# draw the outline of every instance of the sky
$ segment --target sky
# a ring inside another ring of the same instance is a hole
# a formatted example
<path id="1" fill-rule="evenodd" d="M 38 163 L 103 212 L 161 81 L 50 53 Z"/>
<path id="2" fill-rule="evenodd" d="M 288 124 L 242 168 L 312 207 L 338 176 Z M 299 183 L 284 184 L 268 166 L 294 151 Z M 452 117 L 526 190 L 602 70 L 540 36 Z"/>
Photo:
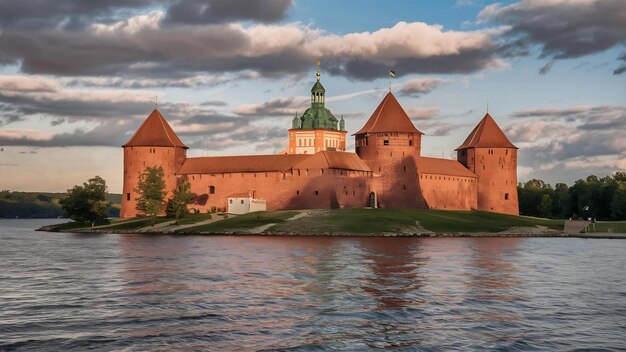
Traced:
<path id="1" fill-rule="evenodd" d="M 302 0 L 0 0 L 0 189 L 27 191 L 63 191 L 96 175 L 104 177 L 111 192 L 121 193 L 123 164 L 122 147 L 156 105 L 189 149 L 188 156 L 262 154 L 275 154 L 287 147 L 287 133 L 294 115 L 308 108 L 310 89 L 315 82 L 316 58 L 320 58 L 321 80 L 326 89 L 326 105 L 337 117 L 343 115 L 349 135 L 361 128 L 387 92 L 390 69 L 397 73 L 391 81 L 392 91 L 422 133 L 422 155 L 455 159 L 455 150 L 488 110 L 519 150 L 518 169 L 519 181 L 539 178 L 551 183 L 569 183 L 592 174 L 602 176 L 626 169 L 626 0 L 530 0 L 497 2 L 473 0 L 440 1 Z M 352 137 L 347 149 L 354 150 Z"/>

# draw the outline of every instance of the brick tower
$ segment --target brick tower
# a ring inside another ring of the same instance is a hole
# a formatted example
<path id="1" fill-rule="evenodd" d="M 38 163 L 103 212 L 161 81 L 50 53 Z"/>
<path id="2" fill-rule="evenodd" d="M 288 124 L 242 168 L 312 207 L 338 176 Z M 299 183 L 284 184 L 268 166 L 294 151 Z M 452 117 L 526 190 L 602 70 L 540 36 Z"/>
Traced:
<path id="1" fill-rule="evenodd" d="M 478 187 L 478 210 L 502 213 L 515 215 L 519 215 L 517 187 L 517 147 L 512 144 L 491 116 L 487 113 L 466 139 L 462 145 L 457 148 L 457 160 L 474 173 L 479 176 Z"/>
<path id="2" fill-rule="evenodd" d="M 321 151 L 345 151 L 346 147 L 346 138 L 345 123 L 342 116 L 339 121 L 330 110 L 325 107 L 325 90 L 320 81 L 320 74 L 318 70 L 317 75 L 317 80 L 311 90 L 311 107 L 307 109 L 301 117 L 295 116 L 292 122 L 292 127 L 289 131 L 289 146 L 287 152 L 289 154 L 314 154 Z"/>
<path id="3" fill-rule="evenodd" d="M 420 158 L 422 133 L 414 126 L 409 117 L 391 92 L 389 91 L 362 129 L 355 133 L 356 154 L 370 167 L 374 175 L 373 190 L 381 207 L 394 208 L 405 208 L 426 207 L 419 185 L 417 174 L 417 159 Z"/>
<path id="4" fill-rule="evenodd" d="M 123 146 L 124 152 L 124 168 L 123 191 L 120 217 L 125 218 L 137 216 L 138 212 L 135 208 L 137 195 L 135 191 L 141 174 L 148 167 L 163 167 L 165 183 L 168 193 L 166 197 L 170 197 L 176 185 L 175 173 L 185 160 L 187 147 L 181 141 L 159 111 L 155 108 L 128 142 Z"/>

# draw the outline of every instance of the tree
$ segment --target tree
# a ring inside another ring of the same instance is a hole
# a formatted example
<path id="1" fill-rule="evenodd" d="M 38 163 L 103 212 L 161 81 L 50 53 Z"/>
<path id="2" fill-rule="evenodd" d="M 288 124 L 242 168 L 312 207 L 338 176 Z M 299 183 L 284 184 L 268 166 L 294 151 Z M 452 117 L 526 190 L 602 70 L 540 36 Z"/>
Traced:
<path id="1" fill-rule="evenodd" d="M 611 217 L 616 220 L 626 219 L 626 182 L 622 182 L 613 197 L 613 199 L 610 205 L 611 213 Z"/>
<path id="2" fill-rule="evenodd" d="M 137 188 L 134 191 L 138 193 L 139 197 L 135 199 L 137 202 L 136 209 L 146 215 L 151 216 L 151 226 L 154 226 L 156 218 L 163 210 L 165 196 L 167 192 L 165 189 L 164 173 L 163 168 L 159 166 L 160 167 L 147 167 L 143 173 L 140 176 Z"/>
<path id="3" fill-rule="evenodd" d="M 75 221 L 80 222 L 90 222 L 92 227 L 99 222 L 106 222 L 108 209 L 111 204 L 106 198 L 106 193 L 107 189 L 105 180 L 98 176 L 94 176 L 81 186 L 77 185 L 68 190 L 68 194 L 64 198 L 59 201 L 63 209 L 68 216 Z"/>
<path id="4" fill-rule="evenodd" d="M 549 194 L 544 194 L 542 197 L 540 202 L 537 208 L 539 215 L 543 217 L 548 218 L 551 216 L 552 212 L 552 199 Z"/>
<path id="5" fill-rule="evenodd" d="M 167 212 L 169 216 L 174 216 L 176 220 L 176 224 L 178 224 L 179 219 L 188 213 L 188 207 L 196 198 L 195 194 L 190 193 L 191 185 L 187 178 L 183 177 L 173 192 L 172 196 L 168 202 Z"/>

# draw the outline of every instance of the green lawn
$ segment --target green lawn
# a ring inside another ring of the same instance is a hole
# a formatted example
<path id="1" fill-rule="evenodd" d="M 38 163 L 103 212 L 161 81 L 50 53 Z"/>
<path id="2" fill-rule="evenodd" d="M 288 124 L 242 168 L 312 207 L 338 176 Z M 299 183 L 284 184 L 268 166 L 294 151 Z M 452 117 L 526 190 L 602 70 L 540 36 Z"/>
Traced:
<path id="1" fill-rule="evenodd" d="M 202 213 L 199 213 L 195 214 L 187 214 L 182 218 L 179 221 L 179 225 L 186 225 L 195 223 L 211 219 L 211 218 L 215 217 L 215 214 Z"/>
<path id="2" fill-rule="evenodd" d="M 554 229 L 563 230 L 563 220 L 554 220 L 526 217 L 522 217 L 474 211 L 454 211 L 403 209 L 342 209 L 328 212 L 315 221 L 303 218 L 294 221 L 307 221 L 307 225 L 301 228 L 307 233 L 324 232 L 361 233 L 406 232 L 417 231 L 418 225 L 433 232 L 444 233 L 467 232 L 500 232 L 512 227 L 542 225 Z M 296 222 L 288 224 L 291 227 L 295 226 Z M 280 224 L 276 229 L 281 230 Z"/>
<path id="3" fill-rule="evenodd" d="M 621 233 L 626 233 L 626 221 L 621 221 L 609 222 L 599 221 L 601 222 L 596 222 L 595 227 L 595 231 L 593 225 L 589 225 L 589 232 L 606 232 Z"/>
<path id="4" fill-rule="evenodd" d="M 182 232 L 200 232 L 223 231 L 230 231 L 247 230 L 264 225 L 274 223 L 280 223 L 285 222 L 285 220 L 294 216 L 299 213 L 296 211 L 260 211 L 262 212 L 257 212 L 234 216 L 229 217 L 229 218 L 204 225 L 183 229 Z"/>

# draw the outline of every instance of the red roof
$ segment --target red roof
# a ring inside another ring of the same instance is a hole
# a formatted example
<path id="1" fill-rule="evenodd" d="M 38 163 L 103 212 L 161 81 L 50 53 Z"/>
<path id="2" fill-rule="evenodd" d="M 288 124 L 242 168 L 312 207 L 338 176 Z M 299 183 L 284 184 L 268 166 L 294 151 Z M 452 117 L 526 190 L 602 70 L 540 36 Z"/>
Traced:
<path id="1" fill-rule="evenodd" d="M 251 193 L 252 192 L 248 192 L 250 191 L 246 192 L 234 193 L 227 196 L 227 198 L 252 198 Z"/>
<path id="2" fill-rule="evenodd" d="M 363 161 L 354 153 L 325 151 L 314 154 L 290 154 L 268 155 L 234 156 L 203 157 L 191 158 L 187 158 L 176 174 L 208 174 L 242 172 L 266 172 L 277 171 L 284 172 L 291 169 L 314 168 L 327 168 L 351 170 L 364 171 L 371 171 Z"/>
<path id="3" fill-rule="evenodd" d="M 395 132 L 416 133 L 423 134 L 414 126 L 409 117 L 391 92 L 389 92 L 378 106 L 362 129 L 355 133 L 356 134 L 383 132 Z"/>
<path id="4" fill-rule="evenodd" d="M 371 171 L 369 167 L 355 153 L 335 151 L 323 151 L 312 155 L 307 159 L 295 166 L 296 169 L 309 168 L 314 168 L 337 169 L 356 171 Z"/>
<path id="5" fill-rule="evenodd" d="M 512 148 L 519 149 L 514 145 L 512 144 L 488 112 L 479 123 L 472 131 L 463 143 L 457 150 L 471 148 L 483 147 L 488 148 Z"/>
<path id="6" fill-rule="evenodd" d="M 468 177 L 478 178 L 478 176 L 465 167 L 459 162 L 455 160 L 427 157 L 417 158 L 417 165 L 418 173 L 423 174 L 434 174 L 451 176 Z"/>
<path id="7" fill-rule="evenodd" d="M 187 148 L 182 142 L 158 110 L 155 108 L 152 112 L 135 133 L 132 137 L 123 147 L 142 146 L 180 147 Z"/>

